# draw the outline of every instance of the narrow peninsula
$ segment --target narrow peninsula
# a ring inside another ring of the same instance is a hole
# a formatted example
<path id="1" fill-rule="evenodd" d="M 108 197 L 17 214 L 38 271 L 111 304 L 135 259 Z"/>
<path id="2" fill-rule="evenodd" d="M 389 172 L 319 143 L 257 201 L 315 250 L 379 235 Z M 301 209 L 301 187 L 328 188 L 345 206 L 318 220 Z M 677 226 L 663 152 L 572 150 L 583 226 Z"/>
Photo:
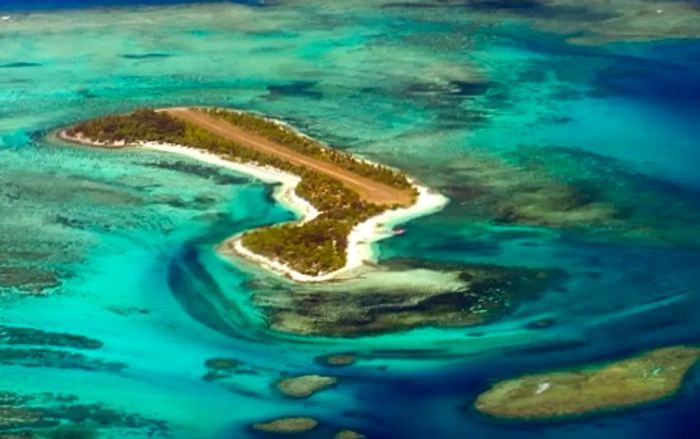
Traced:
<path id="1" fill-rule="evenodd" d="M 140 109 L 128 114 L 111 115 L 83 122 L 59 132 L 59 138 L 70 142 L 109 148 L 134 146 L 187 155 L 193 158 L 224 166 L 258 177 L 264 181 L 281 183 L 275 193 L 275 198 L 297 212 L 301 217 L 298 221 L 256 229 L 228 239 L 220 248 L 222 253 L 242 257 L 297 281 L 324 281 L 361 266 L 372 258 L 371 243 L 392 235 L 391 226 L 439 210 L 447 203 L 444 197 L 417 184 L 401 171 L 364 160 L 346 152 L 327 146 L 295 130 L 282 122 L 246 112 L 215 108 L 168 108 L 164 109 Z"/>

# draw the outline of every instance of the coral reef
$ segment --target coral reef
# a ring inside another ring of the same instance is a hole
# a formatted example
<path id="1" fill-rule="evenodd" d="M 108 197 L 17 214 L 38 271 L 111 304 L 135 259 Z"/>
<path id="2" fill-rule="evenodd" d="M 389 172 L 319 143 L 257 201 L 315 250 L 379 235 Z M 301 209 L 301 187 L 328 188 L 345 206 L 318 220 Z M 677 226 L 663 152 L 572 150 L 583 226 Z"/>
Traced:
<path id="1" fill-rule="evenodd" d="M 635 357 L 599 366 L 587 367 L 566 371 L 537 374 L 500 382 L 477 398 L 475 406 L 478 411 L 499 418 L 531 420 L 573 417 L 603 411 L 619 409 L 655 401 L 673 394 L 679 389 L 687 372 L 700 356 L 700 349 L 695 347 L 678 346 L 654 350 Z"/>

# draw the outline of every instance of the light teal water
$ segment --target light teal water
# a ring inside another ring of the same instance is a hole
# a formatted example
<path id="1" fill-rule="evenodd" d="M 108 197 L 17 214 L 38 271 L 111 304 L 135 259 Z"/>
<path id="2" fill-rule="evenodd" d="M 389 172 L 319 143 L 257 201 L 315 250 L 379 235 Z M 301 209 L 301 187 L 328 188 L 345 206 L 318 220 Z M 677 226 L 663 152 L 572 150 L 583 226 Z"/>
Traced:
<path id="1" fill-rule="evenodd" d="M 287 3 L 261 7 L 221 4 L 12 14 L 0 24 L 0 265 L 30 267 L 32 277 L 55 273 L 58 284 L 41 297 L 27 294 L 33 287 L 0 285 L 0 324 L 87 336 L 103 343 L 101 348 L 50 347 L 50 351 L 82 357 L 40 355 L 34 360 L 12 357 L 3 345 L 0 390 L 22 394 L 73 394 L 79 403 L 120 413 L 63 416 L 61 422 L 98 430 L 99 437 L 145 437 L 149 433 L 185 438 L 252 437 L 248 424 L 277 416 L 312 415 L 322 422 L 314 437 L 329 437 L 340 428 L 354 428 L 376 437 L 680 437 L 692 430 L 698 380 L 692 373 L 682 395 L 662 406 L 571 424 L 512 426 L 485 420 L 468 409 L 474 396 L 493 379 L 624 355 L 639 349 L 697 340 L 700 328 L 693 314 L 697 302 L 699 179 L 694 160 L 700 133 L 696 127 L 698 92 L 692 73 L 699 70 L 695 40 L 570 46 L 561 34 L 538 31 L 534 21 L 492 23 L 492 13 L 422 8 L 380 7 L 371 2 Z M 569 276 L 564 287 L 518 307 L 512 314 L 483 327 L 419 330 L 351 339 L 303 337 L 270 332 L 253 296 L 271 282 L 280 296 L 296 289 L 253 268 L 221 260 L 212 249 L 224 237 L 256 226 L 289 220 L 293 216 L 272 202 L 266 187 L 243 176 L 184 159 L 145 151 L 102 151 L 60 145 L 44 136 L 51 130 L 78 120 L 137 107 L 199 104 L 251 109 L 286 120 L 307 133 L 377 161 L 400 167 L 453 199 L 445 212 L 410 223 L 406 234 L 380 244 L 381 257 L 565 269 Z M 511 197 L 521 205 L 532 192 L 547 197 L 562 184 L 572 184 L 584 195 L 613 204 L 618 210 L 614 226 L 557 227 L 505 224 L 495 220 L 498 205 Z M 282 398 L 272 387 L 281 375 L 330 371 L 313 361 L 317 355 L 347 351 L 359 353 L 356 366 L 333 370 L 341 385 L 300 402 Z M 246 363 L 232 379 L 216 382 L 204 381 L 206 359 L 230 357 Z M 555 319 L 552 327 L 536 330 L 526 325 L 543 318 Z M 475 186 L 490 194 L 483 198 L 468 192 Z M 153 421 L 127 421 L 125 412 Z"/>

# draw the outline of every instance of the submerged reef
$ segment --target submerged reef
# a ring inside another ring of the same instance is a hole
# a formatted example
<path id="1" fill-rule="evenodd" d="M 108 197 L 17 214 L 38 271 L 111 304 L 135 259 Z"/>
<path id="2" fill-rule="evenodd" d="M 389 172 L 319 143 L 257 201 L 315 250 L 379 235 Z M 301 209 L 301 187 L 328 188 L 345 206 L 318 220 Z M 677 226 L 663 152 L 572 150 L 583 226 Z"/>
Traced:
<path id="1" fill-rule="evenodd" d="M 318 426 L 319 422 L 313 418 L 303 417 L 296 417 L 292 418 L 282 418 L 266 422 L 256 423 L 252 425 L 252 428 L 259 431 L 271 433 L 300 433 L 312 430 Z"/>
<path id="2" fill-rule="evenodd" d="M 496 0 L 402 0 L 385 4 L 386 7 L 413 9 L 415 14 L 425 14 L 447 18 L 454 14 L 456 8 L 467 9 L 472 20 L 483 25 L 495 25 L 505 22 L 523 23 L 547 32 L 553 32 L 567 35 L 570 42 L 578 44 L 602 44 L 618 41 L 649 41 L 673 38 L 692 38 L 700 36 L 700 28 L 696 25 L 700 17 L 700 9 L 695 1 L 673 1 L 617 0 L 613 2 L 602 0 L 588 1 L 584 3 L 573 0 L 538 0 L 518 1 Z"/>
<path id="3" fill-rule="evenodd" d="M 191 175 L 207 179 L 221 185 L 233 185 L 250 183 L 251 179 L 244 176 L 238 176 L 225 171 L 216 167 L 203 165 L 198 163 L 192 163 L 167 157 L 163 157 L 158 160 L 151 161 L 143 164 L 143 166 L 158 169 L 164 169 Z"/>
<path id="4" fill-rule="evenodd" d="M 351 365 L 357 360 L 353 354 L 346 353 L 344 354 L 337 354 L 322 356 L 315 358 L 316 362 L 325 366 L 336 367 L 342 367 Z"/>
<path id="5" fill-rule="evenodd" d="M 257 374 L 257 370 L 253 367 L 237 359 L 225 358 L 213 358 L 205 361 L 205 365 L 207 371 L 202 378 L 205 381 L 223 381 L 228 380 L 238 375 L 253 375 Z"/>
<path id="6" fill-rule="evenodd" d="M 628 243 L 648 246 L 700 248 L 700 226 L 697 221 L 700 211 L 697 205 L 699 194 L 670 183 L 630 170 L 616 160 L 578 149 L 559 147 L 532 147 L 521 147 L 498 158 L 481 156 L 476 153 L 461 158 L 450 165 L 452 170 L 441 184 L 441 190 L 453 200 L 440 217 L 441 224 L 453 222 L 463 224 L 466 218 L 474 221 L 485 220 L 501 225 L 536 226 L 561 230 L 599 241 Z"/>
<path id="7" fill-rule="evenodd" d="M 620 161 L 578 149 L 555 147 L 540 148 L 532 147 L 521 147 L 511 155 L 511 163 L 521 169 L 540 173 L 542 177 L 562 183 L 572 192 L 571 200 L 578 208 L 593 207 L 598 211 L 597 221 L 588 223 L 583 221 L 572 227 L 591 237 L 616 241 L 620 240 L 649 245 L 699 248 L 700 244 L 700 226 L 697 220 L 700 213 L 697 202 L 700 194 L 677 185 L 628 169 Z"/>
<path id="8" fill-rule="evenodd" d="M 118 180 L 108 180 L 98 175 L 86 175 L 72 168 L 63 169 L 63 162 L 49 178 L 36 170 L 56 165 L 50 162 L 56 159 L 48 148 L 42 156 L 22 157 L 13 161 L 3 156 L 5 168 L 0 175 L 0 208 L 4 214 L 0 216 L 0 295 L 43 295 L 59 290 L 59 286 L 74 275 L 76 265 L 85 259 L 87 249 L 95 245 L 95 233 L 137 228 L 149 229 L 154 227 L 146 217 L 135 217 L 132 208 L 143 206 L 144 202 L 137 188 Z M 86 163 L 76 159 L 71 165 L 77 168 Z"/>
<path id="9" fill-rule="evenodd" d="M 62 348 L 67 348 L 93 351 L 102 347 L 102 342 L 80 335 L 52 332 L 29 328 L 0 325 L 0 364 L 30 367 L 47 367 L 67 369 L 82 369 L 88 371 L 106 371 L 111 372 L 120 371 L 128 366 L 123 363 L 106 361 L 90 357 L 82 353 L 70 352 Z"/>
<path id="10" fill-rule="evenodd" d="M 253 365 L 240 360 L 229 358 L 213 358 L 205 361 L 205 366 L 207 370 L 202 376 L 202 380 L 211 384 L 219 387 L 229 392 L 241 395 L 247 398 L 263 398 L 259 388 L 254 385 L 255 379 L 254 377 L 264 371 L 270 371 L 263 367 Z"/>
<path id="11" fill-rule="evenodd" d="M 452 209 L 455 213 L 487 218 L 496 223 L 541 226 L 556 228 L 570 228 L 607 226 L 612 223 L 615 213 L 614 206 L 580 192 L 573 186 L 543 174 L 542 170 L 530 168 L 515 161 L 510 163 L 504 159 L 482 157 L 476 154 L 472 154 L 452 163 L 453 175 L 443 188 L 454 201 Z"/>
<path id="12" fill-rule="evenodd" d="M 39 267 L 31 266 L 0 266 L 0 289 L 5 288 L 15 288 L 29 294 L 43 294 L 45 291 L 58 286 L 59 282 L 57 273 Z"/>
<path id="13" fill-rule="evenodd" d="M 79 438 L 101 437 L 109 432 L 109 436 L 128 436 L 134 434 L 144 435 L 150 437 L 168 437 L 169 429 L 165 421 L 147 418 L 137 414 L 120 411 L 97 404 L 81 404 L 77 396 L 71 395 L 46 393 L 36 394 L 20 394 L 9 392 L 0 392 L 0 436 L 12 435 L 16 437 Z"/>
<path id="14" fill-rule="evenodd" d="M 79 335 L 51 332 L 31 328 L 15 327 L 4 325 L 0 325 L 0 345 L 4 344 L 11 345 L 34 345 L 47 346 L 68 347 L 78 349 L 97 349 L 102 347 L 102 343 L 98 340 Z"/>
<path id="15" fill-rule="evenodd" d="M 412 260 L 386 260 L 382 264 L 388 270 L 365 274 L 361 279 L 348 280 L 341 284 L 298 286 L 284 295 L 277 289 L 259 290 L 255 296 L 256 303 L 267 312 L 271 328 L 279 332 L 345 337 L 404 330 L 428 326 L 447 327 L 471 326 L 489 322 L 512 310 L 523 300 L 534 298 L 563 279 L 564 274 L 559 270 L 479 265 L 446 264 Z"/>
<path id="16" fill-rule="evenodd" d="M 572 370 L 531 375 L 498 383 L 477 398 L 475 406 L 478 411 L 499 418 L 529 420 L 566 418 L 593 413 L 624 408 L 655 401 L 673 394 L 679 389 L 687 372 L 700 356 L 700 348 L 683 346 L 676 346 L 654 350 L 631 358 L 603 365 L 586 367 Z"/>
<path id="17" fill-rule="evenodd" d="M 362 439 L 366 438 L 366 436 L 358 432 L 351 430 L 347 430 L 347 429 L 339 432 L 333 437 L 336 439 Z"/>
<path id="18" fill-rule="evenodd" d="M 5 365 L 17 365 L 27 367 L 46 367 L 68 369 L 80 369 L 88 371 L 101 371 L 114 372 L 119 371 L 127 367 L 126 363 L 106 361 L 92 358 L 82 354 L 68 352 L 60 350 L 40 349 L 28 349 L 0 348 L 0 364 Z"/>

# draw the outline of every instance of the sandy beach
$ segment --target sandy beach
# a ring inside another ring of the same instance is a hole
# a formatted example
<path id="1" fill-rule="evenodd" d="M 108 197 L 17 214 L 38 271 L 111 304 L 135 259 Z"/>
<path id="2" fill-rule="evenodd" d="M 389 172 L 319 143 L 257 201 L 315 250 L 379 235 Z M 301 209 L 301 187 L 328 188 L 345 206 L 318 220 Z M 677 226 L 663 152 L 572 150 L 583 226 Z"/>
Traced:
<path id="1" fill-rule="evenodd" d="M 241 235 L 237 235 L 228 239 L 219 247 L 219 251 L 225 255 L 242 257 L 269 270 L 299 282 L 323 282 L 337 279 L 364 265 L 368 262 L 376 262 L 376 255 L 372 248 L 372 243 L 394 236 L 393 228 L 397 225 L 441 210 L 448 202 L 446 197 L 427 188 L 414 183 L 419 195 L 411 207 L 388 210 L 355 226 L 348 237 L 346 264 L 342 269 L 316 276 L 307 275 L 294 270 L 286 264 L 252 252 L 242 244 Z M 276 200 L 300 216 L 300 221 L 306 222 L 315 218 L 319 213 L 310 203 L 296 194 L 295 189 L 300 180 L 298 176 L 269 167 L 262 167 L 251 164 L 230 161 L 213 154 L 198 149 L 175 145 L 152 143 L 143 143 L 142 147 L 157 151 L 177 154 L 249 175 L 267 183 L 279 183 L 280 185 L 273 195 Z"/>
<path id="2" fill-rule="evenodd" d="M 318 210 L 306 200 L 297 195 L 295 189 L 301 180 L 298 176 L 270 167 L 258 166 L 254 164 L 237 162 L 225 159 L 217 155 L 198 149 L 177 145 L 146 142 L 139 146 L 147 149 L 181 155 L 210 164 L 223 167 L 241 173 L 249 175 L 266 183 L 279 184 L 273 195 L 274 199 L 300 216 L 300 221 L 305 222 L 310 221 L 319 215 Z"/>
<path id="3" fill-rule="evenodd" d="M 78 133 L 78 135 L 72 136 L 68 134 L 66 130 L 61 130 L 54 133 L 55 137 L 60 140 L 75 144 L 87 146 L 96 147 L 107 149 L 118 149 L 123 148 L 127 146 L 126 142 L 121 141 L 117 142 L 102 142 L 84 137 L 82 134 Z"/>
<path id="4" fill-rule="evenodd" d="M 348 237 L 348 244 L 346 252 L 346 265 L 338 270 L 316 276 L 307 275 L 294 270 L 284 263 L 255 253 L 246 248 L 242 243 L 240 234 L 231 238 L 222 245 L 222 253 L 238 255 L 272 271 L 299 282 L 322 282 L 340 279 L 345 276 L 350 276 L 352 272 L 370 263 L 376 263 L 377 255 L 373 249 L 373 243 L 394 236 L 393 228 L 397 225 L 404 223 L 416 218 L 438 212 L 447 204 L 448 198 L 423 186 L 416 185 L 419 195 L 415 203 L 411 207 L 388 210 L 361 223 L 354 227 Z"/>
<path id="5" fill-rule="evenodd" d="M 348 276 L 354 271 L 377 260 L 377 256 L 373 250 L 373 243 L 394 236 L 393 227 L 419 217 L 435 213 L 443 208 L 449 200 L 444 196 L 412 181 L 418 193 L 416 201 L 411 206 L 387 210 L 355 226 L 348 237 L 345 266 L 338 270 L 314 276 L 301 273 L 278 260 L 274 260 L 253 252 L 242 245 L 241 234 L 229 238 L 218 247 L 218 251 L 225 256 L 242 258 L 275 273 L 298 282 L 325 282 Z M 143 142 L 133 146 L 161 152 L 180 155 L 213 165 L 222 167 L 254 177 L 266 183 L 279 184 L 273 195 L 274 199 L 298 215 L 300 222 L 309 222 L 319 215 L 318 210 L 306 200 L 296 195 L 296 188 L 301 180 L 298 176 L 270 167 L 259 166 L 255 164 L 232 161 L 199 149 L 179 145 L 150 142 Z M 72 137 L 62 130 L 57 136 L 64 140 L 85 145 L 120 148 L 128 145 L 121 144 L 115 145 L 92 143 L 89 139 Z"/>

